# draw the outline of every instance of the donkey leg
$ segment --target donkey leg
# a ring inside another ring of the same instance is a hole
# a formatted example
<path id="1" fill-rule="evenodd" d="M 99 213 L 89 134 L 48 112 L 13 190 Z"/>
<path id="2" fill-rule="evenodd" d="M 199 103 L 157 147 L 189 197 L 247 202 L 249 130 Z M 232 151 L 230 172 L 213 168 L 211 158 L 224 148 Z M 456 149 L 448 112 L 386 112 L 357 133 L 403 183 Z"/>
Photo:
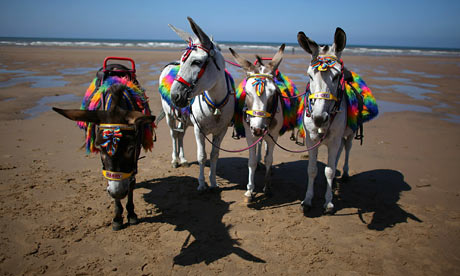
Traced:
<path id="1" fill-rule="evenodd" d="M 112 221 L 112 229 L 115 231 L 121 230 L 123 226 L 123 218 L 122 213 L 123 215 L 123 207 L 120 199 L 114 199 L 114 217 Z"/>
<path id="2" fill-rule="evenodd" d="M 307 190 L 306 195 L 304 199 L 301 203 L 304 213 L 309 211 L 312 205 L 312 203 L 311 203 L 314 193 L 314 181 L 317 175 L 317 160 L 318 148 L 316 148 L 309 151 L 308 171 L 308 175 Z M 307 143 L 307 147 L 310 147 L 314 144 L 308 141 Z"/>
<path id="3" fill-rule="evenodd" d="M 325 168 L 325 174 L 327 182 L 327 188 L 325 194 L 325 203 L 324 205 L 325 213 L 332 213 L 334 209 L 334 206 L 332 202 L 333 195 L 332 194 L 332 186 L 334 181 L 336 169 L 336 164 L 337 154 L 342 143 L 341 139 L 337 139 L 335 142 L 328 145 L 328 160 L 327 164 Z"/>
<path id="4" fill-rule="evenodd" d="M 247 190 L 244 195 L 245 197 L 245 202 L 249 203 L 250 202 L 252 201 L 254 194 L 254 190 L 255 186 L 254 182 L 254 178 L 257 167 L 258 162 L 257 161 L 256 150 L 257 152 L 257 146 L 256 146 L 249 149 L 248 170 L 248 179 Z M 254 139 L 248 135 L 247 136 L 247 141 L 248 145 L 251 145 L 254 141 Z"/>
<path id="5" fill-rule="evenodd" d="M 265 179 L 264 180 L 265 184 L 264 189 L 264 194 L 269 197 L 272 196 L 271 184 L 272 184 L 271 180 L 272 168 L 273 159 L 274 145 L 274 140 L 270 139 L 266 141 L 266 146 L 267 146 L 266 150 L 266 154 L 264 158 L 264 162 L 266 167 Z M 274 136 L 273 139 L 277 141 L 278 136 Z"/>
<path id="6" fill-rule="evenodd" d="M 211 188 L 217 188 L 218 186 L 216 179 L 216 173 L 217 163 L 219 156 L 219 148 L 224 137 L 226 133 L 226 129 L 220 133 L 216 135 L 213 135 L 213 144 L 210 156 L 210 168 L 209 179 Z"/>
<path id="7" fill-rule="evenodd" d="M 178 160 L 177 142 L 177 138 L 178 132 L 174 130 L 176 127 L 176 121 L 173 117 L 168 114 L 166 117 L 167 123 L 170 129 L 170 134 L 172 141 L 172 159 L 171 164 L 173 168 L 177 168 L 178 167 L 178 163 L 177 158 Z"/>
<path id="8" fill-rule="evenodd" d="M 263 141 L 259 142 L 255 147 L 256 147 L 256 160 L 257 168 L 255 169 L 261 169 L 262 167 L 261 159 L 262 153 L 262 147 Z"/>
<path id="9" fill-rule="evenodd" d="M 204 174 L 204 169 L 206 161 L 207 156 L 206 158 L 205 144 L 204 137 L 201 133 L 198 127 L 195 127 L 194 129 L 197 146 L 197 160 L 199 164 L 200 168 L 199 176 L 198 179 L 199 185 L 197 189 L 199 191 L 203 191 L 207 189 L 207 185 L 205 181 Z"/>
<path id="10" fill-rule="evenodd" d="M 183 141 L 185 133 L 185 129 L 184 127 L 184 132 L 178 133 L 177 139 L 178 141 L 179 154 L 180 164 L 182 166 L 187 167 L 189 166 L 188 162 L 185 157 Z"/>
<path id="11" fill-rule="evenodd" d="M 128 219 L 128 223 L 131 225 L 137 224 L 138 222 L 138 218 L 134 210 L 133 196 L 133 192 L 136 181 L 133 179 L 130 184 L 129 187 L 128 196 L 127 200 L 126 209 L 128 213 L 127 217 Z"/>
<path id="12" fill-rule="evenodd" d="M 352 146 L 353 138 L 353 134 L 344 139 L 345 155 L 342 178 L 343 181 L 347 181 L 349 178 L 349 157 Z"/>

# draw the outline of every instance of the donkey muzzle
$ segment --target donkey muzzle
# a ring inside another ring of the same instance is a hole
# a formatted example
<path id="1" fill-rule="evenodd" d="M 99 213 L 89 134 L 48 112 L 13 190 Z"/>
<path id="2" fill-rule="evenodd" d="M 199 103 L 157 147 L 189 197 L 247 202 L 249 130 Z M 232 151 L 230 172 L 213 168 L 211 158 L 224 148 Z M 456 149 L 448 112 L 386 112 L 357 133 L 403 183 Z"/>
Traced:
<path id="1" fill-rule="evenodd" d="M 329 119 L 329 115 L 326 113 L 324 113 L 320 115 L 312 115 L 313 123 L 314 121 L 315 126 L 319 128 L 323 126 Z"/>

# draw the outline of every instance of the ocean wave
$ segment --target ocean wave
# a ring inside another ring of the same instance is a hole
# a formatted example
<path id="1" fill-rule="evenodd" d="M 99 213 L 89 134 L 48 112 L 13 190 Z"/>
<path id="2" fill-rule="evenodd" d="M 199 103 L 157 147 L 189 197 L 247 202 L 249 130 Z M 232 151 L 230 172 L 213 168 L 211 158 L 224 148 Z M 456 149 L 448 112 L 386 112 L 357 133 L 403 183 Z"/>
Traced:
<path id="1" fill-rule="evenodd" d="M 165 49 L 182 49 L 186 47 L 186 43 L 181 41 L 160 41 L 138 40 L 107 40 L 87 39 L 57 39 L 25 38 L 0 38 L 0 45 L 21 46 L 63 47 L 92 47 L 125 48 Z M 344 50 L 344 54 L 355 55 L 365 55 L 388 56 L 394 55 L 398 56 L 402 55 L 423 56 L 451 56 L 460 57 L 460 49 L 440 49 L 420 48 L 392 47 L 350 46 Z M 275 52 L 278 50 L 281 43 L 262 43 L 240 42 L 222 42 L 218 45 L 223 49 L 233 48 L 238 51 L 268 51 Z M 296 44 L 292 43 L 288 43 L 285 50 L 287 53 L 296 52 L 303 52 L 304 50 Z"/>

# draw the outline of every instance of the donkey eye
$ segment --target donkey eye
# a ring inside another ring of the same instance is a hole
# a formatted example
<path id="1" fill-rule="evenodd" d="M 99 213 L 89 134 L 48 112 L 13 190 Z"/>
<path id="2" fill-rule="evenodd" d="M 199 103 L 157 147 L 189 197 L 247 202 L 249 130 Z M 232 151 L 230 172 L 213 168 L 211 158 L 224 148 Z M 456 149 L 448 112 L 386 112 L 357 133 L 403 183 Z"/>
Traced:
<path id="1" fill-rule="evenodd" d="M 200 66 L 202 63 L 202 61 L 198 60 L 194 60 L 193 62 L 192 60 L 192 65 Z"/>

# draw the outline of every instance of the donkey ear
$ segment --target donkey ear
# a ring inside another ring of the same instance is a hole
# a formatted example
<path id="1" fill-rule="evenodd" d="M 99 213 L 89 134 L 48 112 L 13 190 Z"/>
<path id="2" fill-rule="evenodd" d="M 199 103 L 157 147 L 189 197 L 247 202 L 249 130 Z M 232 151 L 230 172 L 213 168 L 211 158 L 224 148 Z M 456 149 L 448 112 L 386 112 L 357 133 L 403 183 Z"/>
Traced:
<path id="1" fill-rule="evenodd" d="M 182 39 L 186 42 L 188 43 L 190 38 L 193 38 L 193 36 L 182 30 L 170 24 L 167 25 Z"/>
<path id="2" fill-rule="evenodd" d="M 205 47 L 210 48 L 211 48 L 212 44 L 211 40 L 210 39 L 206 33 L 194 22 L 192 18 L 188 17 L 187 18 L 193 31 L 199 39 L 200 41 Z"/>
<path id="3" fill-rule="evenodd" d="M 282 60 L 285 47 L 285 44 L 282 44 L 279 49 L 277 53 L 274 56 L 268 65 L 271 68 L 272 72 L 276 71 Z"/>
<path id="4" fill-rule="evenodd" d="M 313 56 L 317 56 L 319 52 L 319 47 L 316 42 L 307 37 L 304 32 L 299 32 L 297 36 L 298 42 L 301 47 L 307 52 L 311 54 Z"/>
<path id="5" fill-rule="evenodd" d="M 346 46 L 346 34 L 342 28 L 338 27 L 337 26 L 336 31 L 334 37 L 334 42 L 333 46 L 335 50 L 336 53 L 342 52 Z"/>
<path id="6" fill-rule="evenodd" d="M 72 109 L 66 110 L 53 107 L 52 109 L 56 112 L 67 118 L 71 120 L 89 122 L 99 124 L 104 121 L 107 116 L 107 111 L 92 111 L 86 110 Z"/>
<path id="7" fill-rule="evenodd" d="M 229 48 L 230 51 L 234 58 L 241 67 L 247 72 L 255 72 L 256 69 L 254 65 L 250 62 L 240 56 L 231 48 Z"/>
<path id="8" fill-rule="evenodd" d="M 156 117 L 155 116 L 145 115 L 141 112 L 137 111 L 130 111 L 126 113 L 125 118 L 126 122 L 128 122 L 128 124 L 132 124 L 141 125 L 154 122 Z"/>

